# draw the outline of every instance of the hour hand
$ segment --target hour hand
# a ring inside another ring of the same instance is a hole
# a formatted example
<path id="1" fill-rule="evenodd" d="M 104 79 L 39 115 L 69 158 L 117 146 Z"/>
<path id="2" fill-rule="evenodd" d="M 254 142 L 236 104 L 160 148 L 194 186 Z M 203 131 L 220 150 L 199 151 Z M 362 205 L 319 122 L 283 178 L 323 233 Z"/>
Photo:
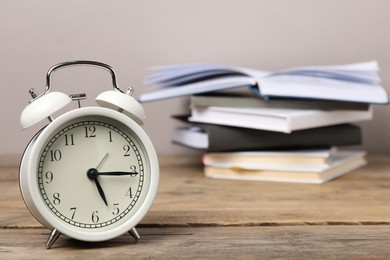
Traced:
<path id="1" fill-rule="evenodd" d="M 107 200 L 105 196 L 104 192 L 97 178 L 96 180 L 95 178 L 95 182 L 99 193 L 101 197 L 106 205 L 107 207 L 108 205 Z"/>
<path id="2" fill-rule="evenodd" d="M 107 207 L 108 205 L 107 200 L 104 192 L 98 180 L 98 177 L 99 173 L 96 169 L 92 168 L 87 171 L 87 175 L 89 179 L 94 181 L 96 185 L 97 189 L 99 193 L 99 194 L 106 205 Z"/>

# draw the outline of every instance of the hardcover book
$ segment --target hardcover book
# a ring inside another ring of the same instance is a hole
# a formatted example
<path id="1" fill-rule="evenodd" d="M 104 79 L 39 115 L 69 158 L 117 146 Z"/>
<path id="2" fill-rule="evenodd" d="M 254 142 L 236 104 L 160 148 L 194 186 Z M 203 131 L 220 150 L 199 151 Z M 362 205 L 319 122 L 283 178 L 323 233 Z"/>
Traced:
<path id="1" fill-rule="evenodd" d="M 243 95 L 242 93 L 228 94 L 224 93 L 212 94 L 194 95 L 190 97 L 190 108 L 199 107 L 221 107 L 244 108 L 278 108 L 320 110 L 362 110 L 364 111 L 369 110 L 370 105 L 366 103 L 348 102 L 318 100 L 302 99 L 274 99 L 264 100 L 252 95 Z"/>
<path id="2" fill-rule="evenodd" d="M 192 123 L 192 126 L 180 127 L 176 128 L 173 134 L 173 142 L 188 147 L 212 152 L 235 151 L 281 150 L 292 149 L 311 149 L 328 148 L 334 146 L 356 145 L 361 144 L 362 140 L 361 129 L 357 126 L 349 124 L 345 124 L 309 129 L 295 131 L 289 134 L 262 130 L 199 123 Z M 181 120 L 185 120 L 185 117 L 175 117 Z"/>
<path id="3" fill-rule="evenodd" d="M 247 108 L 225 107 L 192 107 L 189 119 L 190 122 L 206 123 L 256 129 L 288 133 L 299 130 L 353 122 L 368 120 L 372 119 L 373 115 L 372 109 L 366 110 L 319 110 L 297 109 L 275 108 Z"/>

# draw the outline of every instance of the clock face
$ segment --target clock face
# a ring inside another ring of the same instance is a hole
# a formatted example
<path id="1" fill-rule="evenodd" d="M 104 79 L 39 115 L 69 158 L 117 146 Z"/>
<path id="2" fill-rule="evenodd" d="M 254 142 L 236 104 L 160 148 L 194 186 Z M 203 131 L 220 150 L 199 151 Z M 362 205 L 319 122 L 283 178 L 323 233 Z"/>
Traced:
<path id="1" fill-rule="evenodd" d="M 59 125 L 55 129 L 43 144 L 38 159 L 37 179 L 38 187 L 42 200 L 53 216 L 65 225 L 83 232 L 99 232 L 112 229 L 119 226 L 134 216 L 140 208 L 148 193 L 151 177 L 148 156 L 143 143 L 137 134 L 122 122 L 108 117 L 96 115 L 77 117 Z"/>

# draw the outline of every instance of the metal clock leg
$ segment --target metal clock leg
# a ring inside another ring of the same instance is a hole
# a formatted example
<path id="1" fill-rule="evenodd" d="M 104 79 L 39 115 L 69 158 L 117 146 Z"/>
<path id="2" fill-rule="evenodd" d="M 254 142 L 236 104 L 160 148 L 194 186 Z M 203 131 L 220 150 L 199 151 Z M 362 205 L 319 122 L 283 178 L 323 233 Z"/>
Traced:
<path id="1" fill-rule="evenodd" d="M 53 245 L 60 235 L 61 234 L 57 229 L 53 229 L 50 235 L 49 236 L 48 240 L 46 244 L 46 249 L 50 249 L 52 245 Z"/>
<path id="2" fill-rule="evenodd" d="M 133 227 L 129 232 L 130 235 L 135 239 L 136 243 L 138 243 L 140 239 L 140 237 L 135 227 Z"/>

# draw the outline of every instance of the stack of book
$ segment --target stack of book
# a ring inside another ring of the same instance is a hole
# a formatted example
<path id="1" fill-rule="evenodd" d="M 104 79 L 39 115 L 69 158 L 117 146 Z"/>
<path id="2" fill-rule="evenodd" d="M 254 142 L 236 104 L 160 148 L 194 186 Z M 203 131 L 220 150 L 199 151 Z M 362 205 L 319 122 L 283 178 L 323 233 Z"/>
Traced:
<path id="1" fill-rule="evenodd" d="M 155 91 L 141 95 L 140 101 L 145 102 L 190 95 L 190 115 L 175 117 L 190 124 L 175 130 L 173 137 L 174 142 L 185 146 L 204 150 L 203 162 L 205 166 L 205 175 L 212 178 L 229 179 L 283 181 L 309 183 L 322 183 L 360 167 L 365 164 L 365 151 L 342 151 L 341 146 L 362 144 L 361 128 L 350 123 L 373 119 L 372 104 L 388 104 L 387 93 L 380 84 L 377 61 L 337 66 L 295 68 L 276 72 L 261 71 L 245 68 L 211 64 L 200 64 L 182 65 L 153 68 L 154 73 L 145 79 L 146 83 L 151 84 L 157 87 Z"/>

